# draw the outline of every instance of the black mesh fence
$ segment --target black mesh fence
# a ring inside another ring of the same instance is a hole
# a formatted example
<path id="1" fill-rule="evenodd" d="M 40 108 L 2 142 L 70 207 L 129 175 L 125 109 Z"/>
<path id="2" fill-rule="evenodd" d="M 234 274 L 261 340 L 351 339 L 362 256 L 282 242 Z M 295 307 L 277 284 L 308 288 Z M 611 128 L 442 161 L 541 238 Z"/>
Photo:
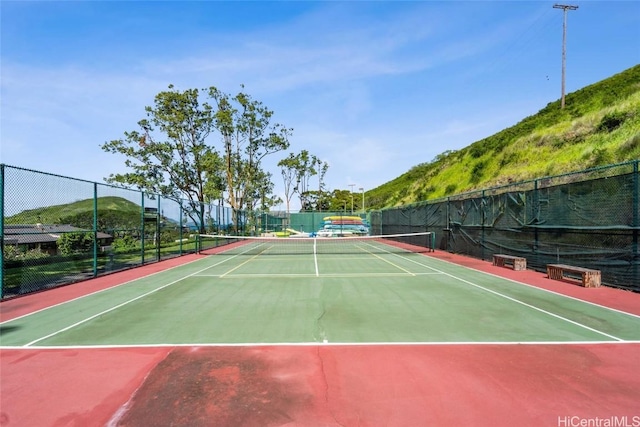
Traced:
<path id="1" fill-rule="evenodd" d="M 217 203 L 194 204 L 187 200 L 174 200 L 138 191 L 39 172 L 0 164 L 0 228 L 2 232 L 0 259 L 1 295 L 2 299 L 58 286 L 141 265 L 195 252 L 198 233 L 245 233 L 249 226 L 249 216 Z"/>
<path id="2" fill-rule="evenodd" d="M 611 166 L 463 194 L 453 197 L 388 209 L 370 215 L 373 230 L 381 230 L 385 234 L 427 231 L 436 232 L 438 249 L 488 260 L 495 254 L 508 254 L 526 257 L 528 267 L 544 272 L 548 263 L 562 263 L 601 270 L 603 284 L 640 292 L 640 248 L 639 244 L 640 222 L 639 194 L 640 190 L 639 161 Z"/>
<path id="3" fill-rule="evenodd" d="M 194 204 L 186 200 L 173 200 L 132 190 L 8 166 L 0 164 L 0 229 L 2 233 L 0 257 L 1 299 L 82 280 L 160 260 L 195 252 L 197 233 L 254 235 L 272 231 L 316 231 L 322 226 L 324 217 L 337 213 L 321 212 L 300 214 L 235 212 L 221 203 Z M 430 231 L 436 234 L 436 248 L 487 260 L 500 253 L 527 257 L 529 268 L 544 271 L 548 263 L 563 263 L 600 269 L 604 285 L 640 291 L 640 190 L 639 161 L 505 186 L 368 213 L 369 235 L 412 233 Z"/>

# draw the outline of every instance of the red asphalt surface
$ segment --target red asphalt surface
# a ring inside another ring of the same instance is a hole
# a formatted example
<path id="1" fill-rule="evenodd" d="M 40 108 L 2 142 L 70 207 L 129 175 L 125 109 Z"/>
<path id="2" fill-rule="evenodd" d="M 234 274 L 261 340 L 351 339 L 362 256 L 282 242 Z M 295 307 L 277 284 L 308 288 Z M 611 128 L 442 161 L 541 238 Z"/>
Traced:
<path id="1" fill-rule="evenodd" d="M 312 345 L 304 346 L 166 347 L 82 349 L 0 349 L 0 427 L 9 426 L 455 426 L 564 426 L 601 425 L 640 426 L 640 344 L 603 344 L 531 345 L 477 344 L 361 346 Z M 432 256 L 609 307 L 640 315 L 640 294 L 602 287 L 591 289 L 548 279 L 545 274 L 528 270 L 517 272 L 482 261 L 438 251 Z M 0 317 L 3 321 L 196 259 L 195 254 L 0 303 Z"/>

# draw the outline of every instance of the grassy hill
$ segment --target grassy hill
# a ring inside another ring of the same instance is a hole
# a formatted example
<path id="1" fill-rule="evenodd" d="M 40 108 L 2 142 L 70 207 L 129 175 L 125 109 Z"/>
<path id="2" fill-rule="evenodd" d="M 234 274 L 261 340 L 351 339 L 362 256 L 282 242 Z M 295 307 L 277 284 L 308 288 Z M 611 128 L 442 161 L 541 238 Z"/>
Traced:
<path id="1" fill-rule="evenodd" d="M 78 227 L 91 229 L 93 225 L 93 199 L 88 199 L 71 203 L 26 210 L 4 219 L 5 224 L 71 224 Z M 140 206 L 123 198 L 110 196 L 98 198 L 98 215 L 99 221 L 98 228 L 102 230 L 118 228 L 138 228 L 140 223 Z"/>
<path id="2" fill-rule="evenodd" d="M 515 125 L 457 151 L 448 151 L 439 155 L 431 162 L 419 164 L 401 176 L 366 193 L 368 207 L 375 209 L 408 204 L 505 184 L 576 171 L 640 158 L 640 64 L 607 79 L 567 95 L 565 109 L 560 109 L 560 100 L 550 103 L 536 114 L 526 118 Z"/>

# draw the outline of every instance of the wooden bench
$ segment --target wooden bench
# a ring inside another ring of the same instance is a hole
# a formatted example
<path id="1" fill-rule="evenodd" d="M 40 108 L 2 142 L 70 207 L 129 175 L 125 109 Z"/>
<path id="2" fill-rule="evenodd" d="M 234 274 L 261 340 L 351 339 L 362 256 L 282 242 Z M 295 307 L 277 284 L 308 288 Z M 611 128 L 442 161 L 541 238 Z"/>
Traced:
<path id="1" fill-rule="evenodd" d="M 572 276 L 566 277 L 565 273 L 576 275 L 581 277 L 582 286 L 587 287 L 599 287 L 601 284 L 601 272 L 597 270 L 574 266 L 559 264 L 549 264 L 547 267 L 547 274 L 550 279 L 559 280 L 564 280 L 568 278 L 573 278 Z"/>
<path id="2" fill-rule="evenodd" d="M 499 254 L 493 254 L 493 265 L 503 267 L 509 263 L 512 265 L 513 269 L 517 271 L 526 270 L 527 266 L 526 258 L 515 256 Z"/>

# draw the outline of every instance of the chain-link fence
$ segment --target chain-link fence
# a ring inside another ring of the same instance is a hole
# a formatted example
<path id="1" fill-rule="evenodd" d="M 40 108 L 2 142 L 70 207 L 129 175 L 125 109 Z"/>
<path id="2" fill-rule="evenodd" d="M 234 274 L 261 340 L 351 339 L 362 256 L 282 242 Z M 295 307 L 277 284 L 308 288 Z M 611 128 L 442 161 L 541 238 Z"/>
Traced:
<path id="1" fill-rule="evenodd" d="M 218 203 L 194 204 L 187 200 L 174 200 L 133 190 L 29 170 L 0 164 L 0 228 L 2 235 L 1 265 L 0 276 L 2 285 L 0 297 L 4 299 L 19 295 L 78 281 L 160 260 L 195 252 L 198 233 L 245 233 L 250 226 L 249 216 Z"/>
<path id="2" fill-rule="evenodd" d="M 639 161 L 626 163 L 488 189 L 432 201 L 379 211 L 370 215 L 373 230 L 379 234 L 388 234 L 425 231 L 437 232 L 439 249 L 490 261 L 494 254 L 507 254 L 526 257 L 528 267 L 545 272 L 548 263 L 562 263 L 601 270 L 603 284 L 640 292 L 640 218 L 639 195 L 640 190 Z"/>
<path id="3" fill-rule="evenodd" d="M 1 299 L 49 288 L 156 261 L 195 252 L 198 233 L 255 234 L 283 231 L 313 232 L 321 228 L 327 215 L 342 215 L 334 212 L 292 213 L 279 212 L 259 213 L 234 211 L 220 203 L 194 204 L 186 200 L 173 200 L 137 191 L 4 165 L 0 165 L 0 228 L 2 235 L 0 257 Z M 439 249 L 487 260 L 500 253 L 526 257 L 530 268 L 544 271 L 548 263 L 563 263 L 599 269 L 605 285 L 640 291 L 640 187 L 639 161 L 551 177 L 368 213 L 367 226 L 374 235 L 435 231 Z"/>

